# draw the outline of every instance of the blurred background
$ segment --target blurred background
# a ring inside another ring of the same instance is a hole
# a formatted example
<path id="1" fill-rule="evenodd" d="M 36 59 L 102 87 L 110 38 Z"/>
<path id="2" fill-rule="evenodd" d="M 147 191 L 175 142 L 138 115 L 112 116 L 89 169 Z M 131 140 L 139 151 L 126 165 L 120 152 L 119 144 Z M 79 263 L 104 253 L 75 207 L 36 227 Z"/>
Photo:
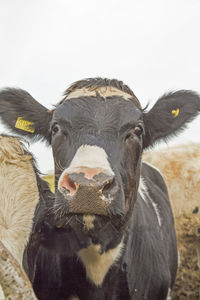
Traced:
<path id="1" fill-rule="evenodd" d="M 80 79 L 99 76 L 119 79 L 124 81 L 134 92 L 144 107 L 149 101 L 151 106 L 164 92 L 181 89 L 191 89 L 200 92 L 200 0 L 194 0 L 103 0 L 99 1 L 91 0 L 41 0 L 0 0 L 0 88 L 7 87 L 19 87 L 28 91 L 32 96 L 49 109 L 60 100 L 65 89 L 73 82 Z M 37 159 L 40 170 L 45 173 L 53 169 L 53 163 L 51 151 L 44 143 L 35 143 L 29 147 Z M 192 141 L 200 142 L 200 115 L 189 127 L 186 131 L 166 144 L 160 144 L 159 147 L 166 147 L 174 144 Z M 0 123 L 0 132 L 8 133 L 7 129 Z"/>

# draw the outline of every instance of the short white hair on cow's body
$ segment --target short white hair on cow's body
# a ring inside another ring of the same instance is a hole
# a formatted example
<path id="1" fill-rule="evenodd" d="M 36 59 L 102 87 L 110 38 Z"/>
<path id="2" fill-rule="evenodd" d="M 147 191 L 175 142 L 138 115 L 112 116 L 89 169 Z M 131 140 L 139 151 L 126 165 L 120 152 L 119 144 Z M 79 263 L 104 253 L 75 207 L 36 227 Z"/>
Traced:
<path id="1" fill-rule="evenodd" d="M 0 239 L 18 262 L 22 265 L 23 252 L 29 238 L 30 233 L 32 229 L 32 219 L 34 215 L 35 208 L 39 200 L 39 195 L 35 172 L 31 160 L 32 159 L 31 155 L 25 153 L 23 148 L 19 141 L 15 138 L 4 136 L 6 137 L 0 136 Z"/>
<path id="2" fill-rule="evenodd" d="M 22 269 L 22 262 L 24 250 L 29 239 L 32 228 L 32 221 L 36 206 L 39 200 L 39 192 L 38 192 L 36 176 L 32 161 L 32 156 L 26 153 L 19 140 L 19 139 L 8 136 L 0 136 L 0 243 L 0 255 L 1 259 L 0 266 L 0 282 L 6 296 L 12 297 L 8 299 L 14 299 L 10 292 L 11 288 L 15 290 L 14 294 L 16 298 L 25 299 L 35 299 L 35 297 L 30 284 Z M 8 288 L 9 284 L 10 291 Z"/>

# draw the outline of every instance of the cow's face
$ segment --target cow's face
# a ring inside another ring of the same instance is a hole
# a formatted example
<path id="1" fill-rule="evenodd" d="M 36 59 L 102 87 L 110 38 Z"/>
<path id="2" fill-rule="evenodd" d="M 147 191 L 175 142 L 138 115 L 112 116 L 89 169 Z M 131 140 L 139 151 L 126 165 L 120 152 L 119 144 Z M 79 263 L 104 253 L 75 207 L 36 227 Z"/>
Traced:
<path id="1" fill-rule="evenodd" d="M 124 219 L 133 206 L 136 196 L 138 186 L 140 170 L 140 160 L 142 149 L 142 139 L 144 131 L 144 127 L 141 110 L 137 101 L 130 100 L 116 95 L 104 98 L 97 92 L 96 96 L 80 96 L 77 98 L 71 98 L 66 100 L 55 109 L 51 124 L 51 141 L 55 163 L 56 177 L 56 187 L 55 212 L 57 216 L 68 214 L 85 215 L 98 215 L 110 218 L 114 217 Z"/>
<path id="2" fill-rule="evenodd" d="M 0 92 L 0 119 L 15 132 L 27 136 L 31 139 L 44 139 L 52 144 L 55 162 L 56 176 L 56 191 L 55 202 L 52 208 L 53 214 L 47 214 L 48 225 L 56 230 L 55 222 L 55 216 L 58 220 L 57 227 L 70 225 L 64 231 L 70 234 L 72 228 L 72 235 L 64 241 L 69 241 L 76 236 L 82 243 L 83 229 L 88 229 L 85 241 L 89 243 L 88 237 L 92 231 L 97 234 L 92 236 L 93 242 L 103 244 L 105 240 L 109 243 L 108 247 L 112 248 L 111 240 L 121 239 L 119 231 L 123 232 L 124 228 L 128 223 L 136 197 L 139 181 L 141 149 L 154 145 L 157 141 L 167 139 L 184 128 L 186 124 L 199 114 L 200 108 L 200 96 L 194 92 L 183 90 L 166 94 L 158 100 L 149 112 L 142 112 L 139 102 L 129 88 L 120 81 L 98 78 L 90 78 L 75 83 L 68 89 L 62 102 L 52 111 L 43 106 L 33 98 L 25 91 L 18 89 L 5 89 Z M 47 201 L 47 207 L 51 206 L 53 201 Z M 58 239 L 57 230 L 54 238 Z M 75 244 L 71 243 L 74 252 Z M 62 229 L 59 235 L 62 239 Z"/>

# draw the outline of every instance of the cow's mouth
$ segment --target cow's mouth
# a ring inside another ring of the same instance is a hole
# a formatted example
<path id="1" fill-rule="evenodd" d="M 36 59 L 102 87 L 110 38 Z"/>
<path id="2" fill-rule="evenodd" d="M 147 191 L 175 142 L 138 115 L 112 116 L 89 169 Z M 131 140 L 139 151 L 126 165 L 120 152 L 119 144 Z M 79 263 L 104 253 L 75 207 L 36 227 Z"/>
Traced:
<path id="1" fill-rule="evenodd" d="M 64 215 L 61 217 L 57 217 L 55 220 L 55 227 L 58 229 L 62 228 L 65 229 L 78 227 L 79 228 L 84 232 L 90 232 L 96 230 L 98 230 L 104 226 L 108 223 L 111 222 L 111 218 L 107 216 L 95 214 L 90 214 L 86 213 L 68 213 Z"/>

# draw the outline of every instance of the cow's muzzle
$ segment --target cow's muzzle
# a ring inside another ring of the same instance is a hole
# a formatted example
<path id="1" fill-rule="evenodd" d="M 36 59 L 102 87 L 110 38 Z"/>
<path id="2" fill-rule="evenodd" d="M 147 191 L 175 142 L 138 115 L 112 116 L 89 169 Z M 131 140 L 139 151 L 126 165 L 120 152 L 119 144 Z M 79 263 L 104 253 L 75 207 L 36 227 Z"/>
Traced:
<path id="1" fill-rule="evenodd" d="M 63 194 L 68 203 L 69 209 L 69 213 L 93 214 L 108 215 L 108 208 L 118 191 L 119 190 L 118 185 L 113 174 L 109 174 L 104 170 L 100 168 L 96 168 L 80 167 L 75 170 L 71 173 L 66 170 L 62 174 L 58 183 L 58 187 L 59 191 Z"/>

